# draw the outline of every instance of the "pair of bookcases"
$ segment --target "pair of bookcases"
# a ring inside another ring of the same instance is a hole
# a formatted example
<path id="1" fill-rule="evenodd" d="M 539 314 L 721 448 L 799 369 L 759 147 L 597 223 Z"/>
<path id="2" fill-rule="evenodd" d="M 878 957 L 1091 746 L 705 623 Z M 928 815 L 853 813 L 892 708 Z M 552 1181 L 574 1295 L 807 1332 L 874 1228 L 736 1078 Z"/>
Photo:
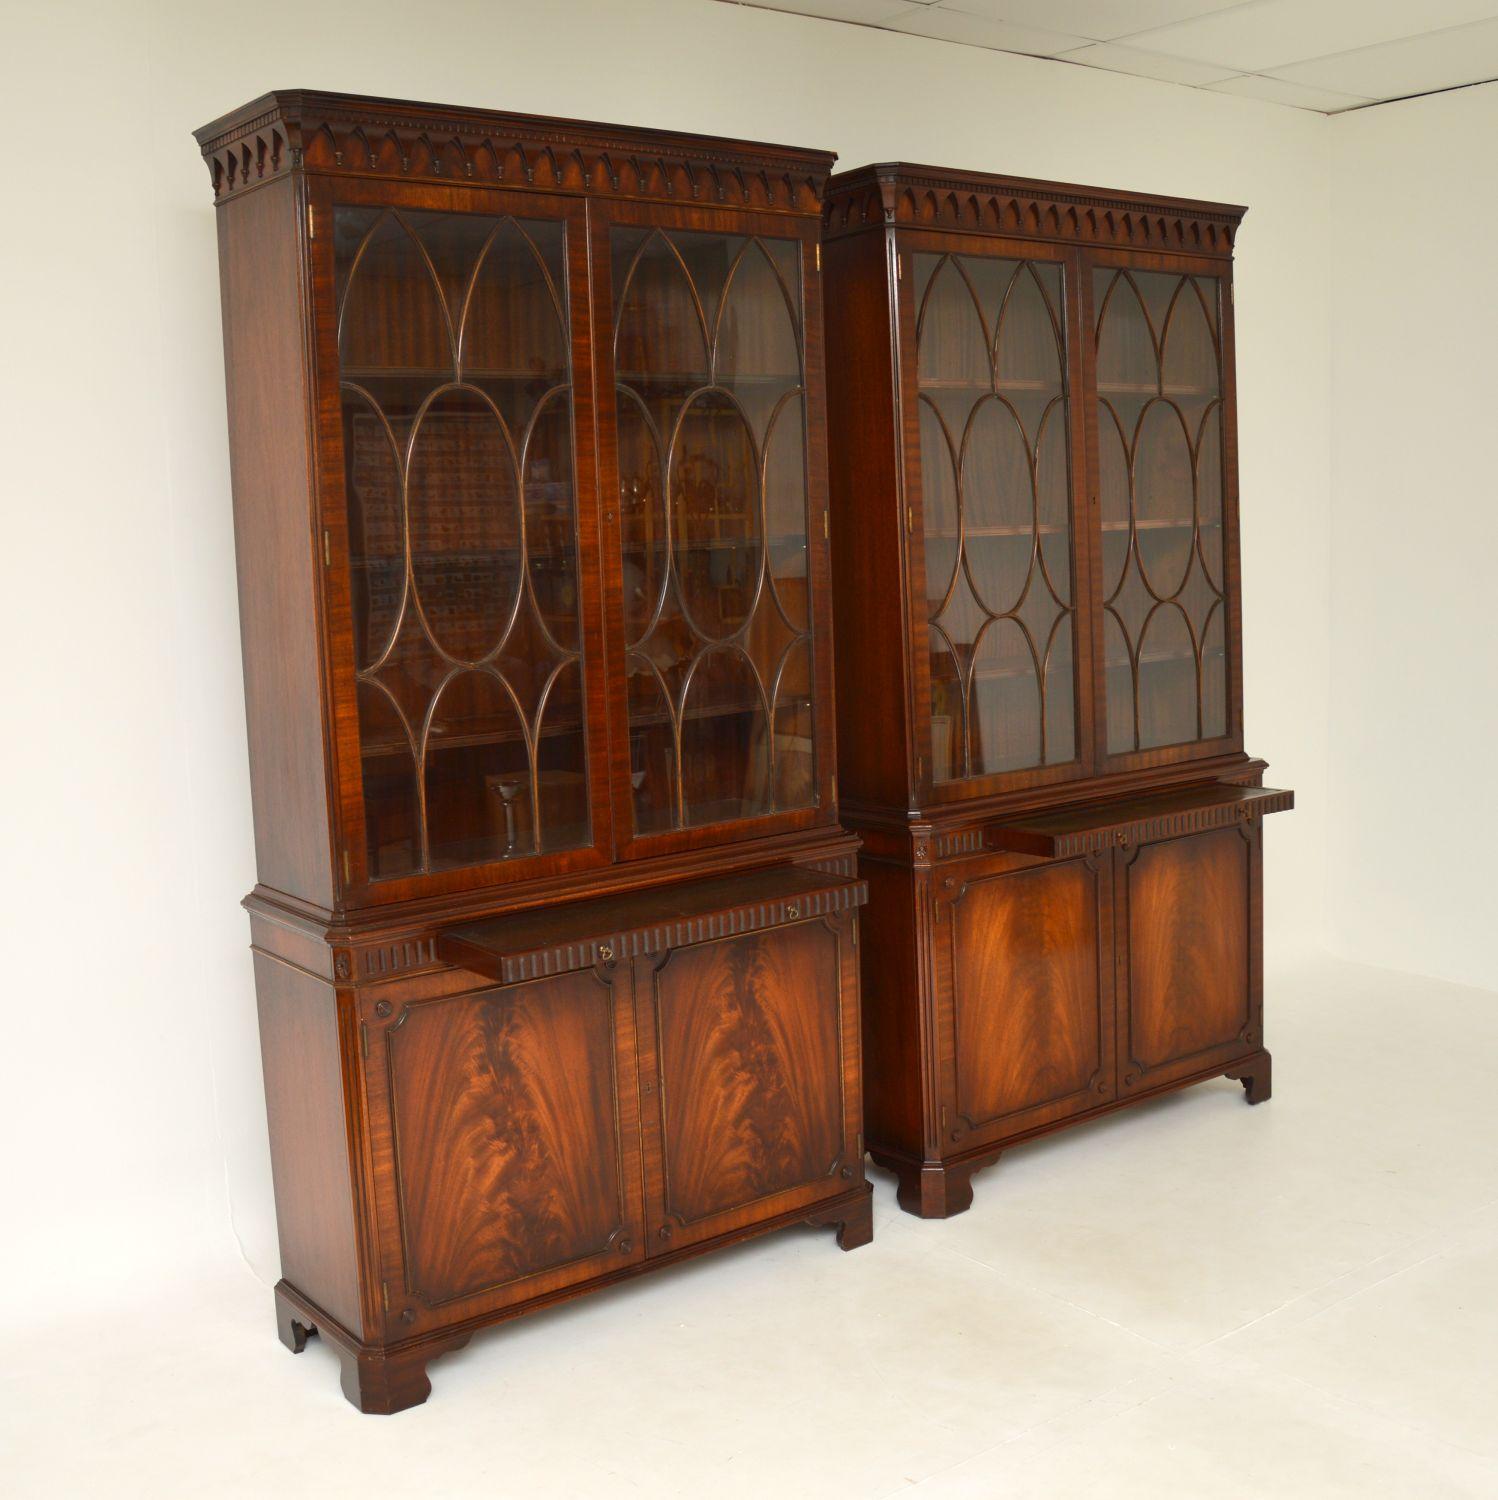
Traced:
<path id="1" fill-rule="evenodd" d="M 828 1223 L 850 1249 L 872 1234 L 865 1153 L 897 1172 L 902 1206 L 935 1217 L 967 1206 L 971 1173 L 1016 1140 L 1200 1078 L 1241 1076 L 1253 1101 L 1270 1090 L 1260 1019 L 1260 817 L 1291 803 L 1242 751 L 1231 275 L 1237 208 L 894 165 L 831 177 L 828 153 L 304 91 L 269 94 L 197 132 L 217 196 L 239 584 L 259 884 L 249 897 L 282 1261 L 277 1322 L 293 1350 L 315 1329 L 340 1352 L 346 1394 L 365 1411 L 397 1411 L 427 1397 L 426 1364 L 483 1326 L 785 1224 Z"/>

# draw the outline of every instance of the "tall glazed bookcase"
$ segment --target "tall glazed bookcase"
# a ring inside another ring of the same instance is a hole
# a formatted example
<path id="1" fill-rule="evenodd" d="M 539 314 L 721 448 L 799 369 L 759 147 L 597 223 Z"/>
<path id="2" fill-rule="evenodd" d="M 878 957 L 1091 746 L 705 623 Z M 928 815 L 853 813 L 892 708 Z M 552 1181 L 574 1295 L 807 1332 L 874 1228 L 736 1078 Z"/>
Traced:
<path id="1" fill-rule="evenodd" d="M 345 1394 L 365 1411 L 391 1412 L 427 1398 L 426 1363 L 487 1325 L 781 1225 L 833 1224 L 846 1250 L 871 1235 L 861 1133 L 855 844 L 836 821 L 819 254 L 826 153 L 307 91 L 278 91 L 197 131 L 217 198 L 228 401 L 258 883 L 249 898 L 283 1275 L 275 1295 L 281 1338 L 296 1351 L 315 1330 L 340 1352 Z"/>
<path id="2" fill-rule="evenodd" d="M 1294 799 L 1261 784 L 1265 764 L 1243 752 L 1232 266 L 1241 208 L 891 163 L 837 175 L 829 183 L 825 253 L 842 815 L 865 840 L 859 865 L 872 893 L 863 957 L 867 1136 L 872 1157 L 898 1174 L 901 1206 L 928 1218 L 968 1207 L 972 1174 L 1014 1143 L 1169 1089 L 1220 1075 L 1243 1079 L 1250 1103 L 1269 1097 L 1271 1060 L 1262 1043 L 1261 819 Z"/>

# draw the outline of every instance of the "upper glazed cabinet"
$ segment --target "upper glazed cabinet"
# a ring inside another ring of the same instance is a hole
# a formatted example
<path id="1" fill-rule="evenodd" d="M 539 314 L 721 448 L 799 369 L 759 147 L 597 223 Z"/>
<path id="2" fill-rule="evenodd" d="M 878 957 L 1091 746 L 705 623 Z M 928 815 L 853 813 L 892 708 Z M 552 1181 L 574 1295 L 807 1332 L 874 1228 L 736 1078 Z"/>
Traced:
<path id="1" fill-rule="evenodd" d="M 573 873 L 714 843 L 814 829 L 834 822 L 829 653 L 815 216 L 824 158 L 789 156 L 772 174 L 726 157 L 646 167 L 624 151 L 516 147 L 446 141 L 432 121 L 408 139 L 369 133 L 352 117 L 284 141 L 245 162 L 236 146 L 214 157 L 222 193 L 239 196 L 295 158 L 308 171 L 304 233 L 310 271 L 311 356 L 302 373 L 315 395 L 320 617 L 330 706 L 326 774 L 335 791 L 331 848 L 267 849 L 265 883 L 323 906 L 377 904 Z"/>
<path id="2" fill-rule="evenodd" d="M 900 405 L 906 430 L 903 463 L 912 674 L 910 782 L 918 793 L 945 802 L 1231 751 L 1239 745 L 1235 482 L 1232 441 L 1229 215 L 1208 226 L 1209 239 L 1142 257 L 1108 248 L 1047 242 L 1042 225 L 967 222 L 963 204 L 945 218 L 937 204 L 915 210 L 892 243 Z M 856 243 L 829 251 L 839 268 L 866 248 Z M 839 196 L 833 210 L 834 233 L 850 203 Z"/>
<path id="3" fill-rule="evenodd" d="M 1264 764 L 1243 754 L 1231 259 L 1241 208 L 892 163 L 833 177 L 825 225 L 841 780 L 845 820 L 862 834 L 872 913 L 864 955 L 869 1146 L 901 1176 L 901 1203 L 925 1215 L 958 1212 L 969 1200 L 968 1177 L 1009 1142 L 1162 1088 L 1231 1070 L 1261 1099 L 1269 1086 L 1259 1013 L 1259 829 L 1263 814 L 1289 806 L 1290 795 L 1258 787 Z"/>

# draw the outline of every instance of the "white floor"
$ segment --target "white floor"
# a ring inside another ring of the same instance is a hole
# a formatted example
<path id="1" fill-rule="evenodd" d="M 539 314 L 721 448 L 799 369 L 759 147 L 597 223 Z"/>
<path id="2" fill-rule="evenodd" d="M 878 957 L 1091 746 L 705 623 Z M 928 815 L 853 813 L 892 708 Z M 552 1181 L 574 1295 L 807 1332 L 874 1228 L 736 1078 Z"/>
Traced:
<path id="1" fill-rule="evenodd" d="M 1391 1497 L 1498 1496 L 1498 995 L 1350 965 L 1319 963 L 1269 977 L 1267 1009 L 1276 1098 L 1253 1110 L 1222 1080 L 1019 1150 L 977 1178 L 974 1209 L 947 1223 L 916 1221 L 895 1209 L 891 1179 L 877 1177 L 875 1243 L 843 1256 L 828 1232 L 792 1231 L 510 1326 L 432 1365 L 432 1401 L 396 1418 L 359 1417 L 339 1394 L 335 1359 L 315 1341 L 295 1360 L 275 1341 L 269 1292 L 246 1271 L 227 1270 L 101 1322 L 43 1330 L 5 1370 L 3 1492 L 12 1497 L 523 1497 L 915 1497 L 920 1500 L 984 1497 Z"/>

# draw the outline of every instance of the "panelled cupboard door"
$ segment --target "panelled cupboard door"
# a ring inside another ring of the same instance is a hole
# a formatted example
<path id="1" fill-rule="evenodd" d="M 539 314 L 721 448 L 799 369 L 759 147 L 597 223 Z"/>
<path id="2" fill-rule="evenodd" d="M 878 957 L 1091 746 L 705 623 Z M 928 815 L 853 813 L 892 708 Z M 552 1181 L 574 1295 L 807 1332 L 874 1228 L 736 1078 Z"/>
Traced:
<path id="1" fill-rule="evenodd" d="M 401 1337 L 501 1308 L 625 1266 L 644 1254 L 633 1013 L 628 972 L 601 968 L 397 1005 L 362 1000 L 367 1041 L 366 1086 L 387 1336 Z"/>
<path id="2" fill-rule="evenodd" d="M 958 1150 L 1022 1132 L 1104 1103 L 1115 1096 L 1112 872 L 1110 852 L 1057 862 L 1023 863 L 1014 856 L 959 867 L 936 903 L 933 963 L 943 1076 L 941 1125 L 944 1149 Z"/>
<path id="3" fill-rule="evenodd" d="M 1150 1088 L 1199 1071 L 1210 1071 L 1261 1046 L 1261 821 L 1248 819 L 1243 824 L 1192 835 L 1145 842 L 1115 852 L 1119 982 L 1120 986 L 1118 1064 L 1122 1094 Z"/>
<path id="4" fill-rule="evenodd" d="M 862 1177 L 858 1089 L 859 1016 L 853 913 L 845 913 L 671 950 L 662 956 L 635 959 L 649 1253 L 659 1253 L 710 1238 L 844 1191 L 851 1179 Z"/>
<path id="5" fill-rule="evenodd" d="M 908 232 L 900 235 L 898 278 L 914 693 L 921 778 L 935 800 L 952 800 L 1076 778 L 1086 773 L 1092 756 L 1091 636 L 1086 607 L 1090 575 L 1084 505 L 1085 433 L 1076 396 L 1081 387 L 1077 256 L 1068 250 L 993 239 Z"/>
<path id="6" fill-rule="evenodd" d="M 585 224 L 580 206 L 531 195 L 320 180 L 311 187 L 325 588 L 347 888 L 365 886 L 367 900 L 398 899 L 588 867 L 606 861 L 611 840 L 596 535 Z"/>
<path id="7" fill-rule="evenodd" d="M 612 703 L 618 843 L 625 857 L 659 854 L 721 840 L 738 824 L 757 836 L 829 822 L 832 816 L 831 680 L 820 308 L 815 224 L 711 210 L 608 204 L 596 212 L 593 231 L 605 552 L 613 633 Z"/>
<path id="8" fill-rule="evenodd" d="M 1230 282 L 1222 263 L 1175 256 L 1095 252 L 1085 260 L 1082 280 L 1090 428 L 1101 564 L 1093 607 L 1102 684 L 1097 747 L 1100 767 L 1113 772 L 1241 748 L 1236 439 Z"/>

